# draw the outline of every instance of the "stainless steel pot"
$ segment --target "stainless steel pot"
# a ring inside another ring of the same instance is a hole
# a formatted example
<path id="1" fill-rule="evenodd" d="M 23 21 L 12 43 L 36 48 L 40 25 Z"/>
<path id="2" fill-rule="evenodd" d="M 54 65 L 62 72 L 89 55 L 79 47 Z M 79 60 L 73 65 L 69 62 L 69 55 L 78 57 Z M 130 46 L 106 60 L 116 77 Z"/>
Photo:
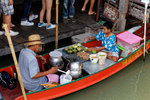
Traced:
<path id="1" fill-rule="evenodd" d="M 74 78 L 79 78 L 81 76 L 82 72 L 81 70 L 79 71 L 70 71 L 70 75 Z"/>
<path id="2" fill-rule="evenodd" d="M 82 72 L 82 64 L 79 62 L 71 62 L 69 65 L 70 71 L 70 75 L 74 78 L 79 78 L 81 76 Z"/>
<path id="3" fill-rule="evenodd" d="M 76 61 L 77 62 L 71 62 L 69 65 L 70 70 L 73 71 L 80 71 L 82 68 L 82 64 L 80 62 Z"/>
<path id="4" fill-rule="evenodd" d="M 53 51 L 49 53 L 50 57 L 50 58 L 49 61 L 50 59 L 50 64 L 53 66 L 59 66 L 63 67 L 62 53 L 58 51 Z"/>

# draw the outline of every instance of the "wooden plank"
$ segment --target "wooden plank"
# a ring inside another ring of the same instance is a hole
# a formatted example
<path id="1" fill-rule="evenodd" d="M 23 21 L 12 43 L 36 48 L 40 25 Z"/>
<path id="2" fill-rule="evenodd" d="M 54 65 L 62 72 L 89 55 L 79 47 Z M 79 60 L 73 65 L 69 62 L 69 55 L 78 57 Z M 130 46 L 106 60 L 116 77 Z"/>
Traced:
<path id="1" fill-rule="evenodd" d="M 5 47 L 7 43 L 4 41 L 0 39 L 0 49 L 1 49 Z"/>
<path id="2" fill-rule="evenodd" d="M 16 42 L 18 44 L 20 44 L 26 42 L 26 40 L 19 35 L 18 35 L 14 37 L 12 37 L 12 40 Z"/>
<path id="3" fill-rule="evenodd" d="M 101 0 L 98 0 L 97 5 L 96 17 L 96 21 L 98 21 L 100 13 L 99 9 L 100 11 L 100 4 Z"/>
<path id="4" fill-rule="evenodd" d="M 72 31 L 72 29 L 69 25 L 69 24 L 60 23 L 59 26 L 59 34 L 64 33 L 66 33 Z"/>
<path id="5" fill-rule="evenodd" d="M 115 7 L 115 8 L 119 8 L 119 0 L 106 0 L 107 2 L 108 3 Z"/>
<path id="6" fill-rule="evenodd" d="M 130 0 L 130 2 L 131 2 L 145 6 L 144 5 L 146 4 L 140 1 L 142 0 Z M 150 3 L 148 6 L 150 7 Z"/>
<path id="7" fill-rule="evenodd" d="M 126 16 L 128 9 L 129 0 L 120 0 L 119 5 L 119 17 L 117 25 L 117 31 L 124 31 L 126 26 Z"/>
<path id="8" fill-rule="evenodd" d="M 132 2 L 129 2 L 129 13 L 128 14 L 138 19 L 143 21 L 144 17 L 145 7 L 143 6 L 141 6 Z M 150 9 L 148 9 L 147 13 L 149 16 L 150 12 Z"/>

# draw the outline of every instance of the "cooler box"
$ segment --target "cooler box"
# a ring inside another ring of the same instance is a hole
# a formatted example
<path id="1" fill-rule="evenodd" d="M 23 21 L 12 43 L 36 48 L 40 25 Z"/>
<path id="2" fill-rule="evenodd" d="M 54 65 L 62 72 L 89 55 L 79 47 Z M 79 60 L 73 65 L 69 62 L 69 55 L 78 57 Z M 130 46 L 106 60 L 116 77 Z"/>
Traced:
<path id="1" fill-rule="evenodd" d="M 133 50 L 131 49 L 139 45 L 141 40 L 142 40 L 142 38 L 136 35 L 131 33 L 132 32 L 126 31 L 122 33 L 117 35 L 116 38 L 117 36 L 117 44 L 122 47 L 126 49 L 128 49 Z"/>

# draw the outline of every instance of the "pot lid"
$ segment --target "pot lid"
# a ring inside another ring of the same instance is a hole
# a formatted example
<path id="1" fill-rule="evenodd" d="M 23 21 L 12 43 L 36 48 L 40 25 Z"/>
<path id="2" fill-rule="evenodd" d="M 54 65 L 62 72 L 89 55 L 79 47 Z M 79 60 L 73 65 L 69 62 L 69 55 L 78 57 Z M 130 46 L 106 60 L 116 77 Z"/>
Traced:
<path id="1" fill-rule="evenodd" d="M 56 50 L 55 51 L 51 51 L 49 54 L 50 56 L 55 57 L 61 57 L 62 55 L 62 53 Z"/>

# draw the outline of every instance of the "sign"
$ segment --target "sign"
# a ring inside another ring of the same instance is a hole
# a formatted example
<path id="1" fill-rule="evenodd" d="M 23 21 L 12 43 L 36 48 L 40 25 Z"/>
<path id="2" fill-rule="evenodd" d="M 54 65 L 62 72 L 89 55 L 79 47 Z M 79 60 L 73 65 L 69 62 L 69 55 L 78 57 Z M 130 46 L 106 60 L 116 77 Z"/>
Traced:
<path id="1" fill-rule="evenodd" d="M 119 14 L 118 9 L 107 3 L 105 3 L 104 6 L 103 15 L 109 19 L 113 22 L 115 22 L 118 18 Z"/>

